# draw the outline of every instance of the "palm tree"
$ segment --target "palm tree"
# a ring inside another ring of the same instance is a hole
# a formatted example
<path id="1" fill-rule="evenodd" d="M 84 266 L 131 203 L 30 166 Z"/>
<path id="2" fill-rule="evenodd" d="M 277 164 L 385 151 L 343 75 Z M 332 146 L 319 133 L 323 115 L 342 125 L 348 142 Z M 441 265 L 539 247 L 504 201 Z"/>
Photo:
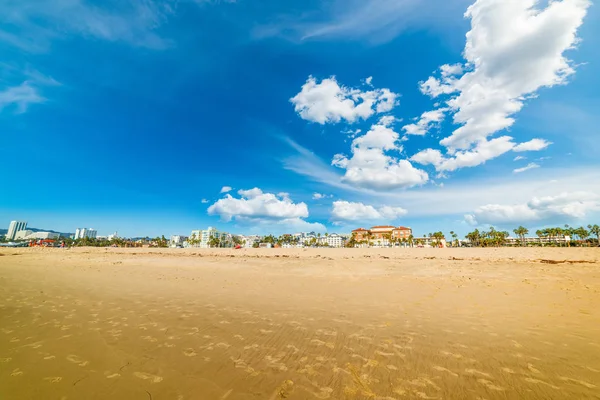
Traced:
<path id="1" fill-rule="evenodd" d="M 530 231 L 526 228 L 522 226 L 519 226 L 519 227 L 513 230 L 513 231 L 521 240 L 522 247 L 523 246 L 525 246 L 525 234 L 526 236 L 529 232 Z"/>
<path id="2" fill-rule="evenodd" d="M 591 224 L 587 226 L 591 234 L 596 235 L 597 239 L 597 243 L 600 248 L 600 226 L 596 224 L 592 225 Z"/>
<path id="3" fill-rule="evenodd" d="M 411 233 L 411 235 L 409 235 L 408 239 L 408 243 L 410 247 L 414 247 L 414 237 Z"/>

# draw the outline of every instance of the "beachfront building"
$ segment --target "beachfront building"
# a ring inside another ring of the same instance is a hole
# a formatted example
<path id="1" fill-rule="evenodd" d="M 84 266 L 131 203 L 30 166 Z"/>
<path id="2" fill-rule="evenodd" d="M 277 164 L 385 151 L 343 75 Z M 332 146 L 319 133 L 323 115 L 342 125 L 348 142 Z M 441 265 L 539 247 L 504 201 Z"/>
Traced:
<path id="1" fill-rule="evenodd" d="M 445 239 L 446 238 L 443 238 L 439 240 L 433 237 L 418 237 L 413 239 L 413 246 L 416 247 L 422 247 L 427 248 L 436 247 L 445 248 L 447 247 L 447 243 Z"/>
<path id="2" fill-rule="evenodd" d="M 397 227 L 389 225 L 385 225 L 383 226 L 375 226 L 368 229 L 361 228 L 353 230 L 352 234 L 359 247 L 365 244 L 381 247 L 386 247 L 396 243 L 407 242 L 413 233 L 411 228 L 401 226 Z"/>
<path id="3" fill-rule="evenodd" d="M 11 221 L 9 225 L 8 231 L 5 237 L 8 240 L 14 240 L 16 236 L 17 232 L 26 230 L 27 226 L 27 222 L 25 221 Z"/>
<path id="4" fill-rule="evenodd" d="M 29 230 L 22 230 L 17 232 L 14 238 L 16 240 L 41 240 L 50 239 L 54 240 L 59 239 L 60 235 L 54 232 L 36 232 Z"/>
<path id="5" fill-rule="evenodd" d="M 186 242 L 188 238 L 186 236 L 180 235 L 171 235 L 169 243 L 169 247 L 174 248 L 179 247 L 183 247 L 185 241 Z"/>
<path id="6" fill-rule="evenodd" d="M 566 236 L 560 235 L 559 236 L 535 237 L 525 237 L 525 245 L 547 245 L 556 244 L 560 246 L 565 246 L 571 242 L 571 237 L 567 235 Z M 506 240 L 506 245 L 513 246 L 520 246 L 523 244 L 520 238 L 508 237 Z"/>
<path id="7" fill-rule="evenodd" d="M 192 247 L 209 248 L 211 239 L 216 238 L 222 243 L 227 245 L 222 247 L 231 247 L 232 242 L 232 235 L 228 233 L 218 231 L 215 227 L 210 227 L 205 230 L 195 230 L 191 232 L 190 236 L 193 240 L 191 244 L 188 238 L 188 244 Z"/>
<path id="8" fill-rule="evenodd" d="M 253 248 L 258 242 L 259 244 L 262 239 L 262 237 L 257 235 L 247 235 L 249 236 L 243 235 L 238 236 L 244 248 Z"/>
<path id="9" fill-rule="evenodd" d="M 345 241 L 346 238 L 340 235 L 333 233 L 335 234 L 329 234 L 329 235 L 318 238 L 317 243 L 321 246 L 325 246 L 335 248 L 339 248 L 344 247 Z"/>
<path id="10" fill-rule="evenodd" d="M 90 238 L 97 238 L 97 232 L 95 229 L 89 228 L 77 228 L 76 230 L 74 239 L 77 240 L 77 239 Z"/>

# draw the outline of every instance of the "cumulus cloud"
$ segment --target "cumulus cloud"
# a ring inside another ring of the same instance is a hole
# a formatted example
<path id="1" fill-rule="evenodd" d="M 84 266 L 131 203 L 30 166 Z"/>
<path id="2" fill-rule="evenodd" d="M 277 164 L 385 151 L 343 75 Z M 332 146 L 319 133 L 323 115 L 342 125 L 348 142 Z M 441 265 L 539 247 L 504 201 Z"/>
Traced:
<path id="1" fill-rule="evenodd" d="M 230 221 L 234 219 L 242 221 L 246 221 L 266 219 L 277 220 L 288 220 L 298 218 L 307 218 L 309 214 L 306 203 L 294 203 L 287 194 L 276 195 L 271 193 L 264 193 L 260 188 L 254 188 L 249 190 L 238 190 L 239 198 L 235 198 L 228 194 L 224 198 L 219 200 L 208 208 L 208 215 L 218 215 L 225 221 Z"/>
<path id="2" fill-rule="evenodd" d="M 331 216 L 334 221 L 367 221 L 390 220 L 394 220 L 406 214 L 408 211 L 400 207 L 383 206 L 378 208 L 358 202 L 338 201 L 334 201 Z"/>
<path id="3" fill-rule="evenodd" d="M 512 137 L 504 136 L 490 140 L 482 140 L 471 150 L 457 152 L 453 157 L 444 157 L 439 150 L 429 149 L 420 152 L 411 157 L 411 160 L 424 165 L 430 164 L 435 166 L 436 170 L 444 172 L 446 171 L 450 172 L 465 167 L 472 167 L 483 164 L 488 160 L 499 156 L 511 150 L 515 145 L 512 141 Z"/>
<path id="4" fill-rule="evenodd" d="M 391 111 L 398 103 L 398 95 L 385 88 L 362 91 L 358 89 L 346 87 L 338 83 L 335 77 L 324 79 L 319 83 L 314 77 L 310 76 L 299 93 L 289 100 L 295 105 L 295 110 L 303 119 L 321 124 L 332 123 L 337 123 L 343 120 L 349 123 L 367 119 L 376 113 L 383 113 Z"/>
<path id="5" fill-rule="evenodd" d="M 555 218 L 563 218 L 561 219 L 573 218 L 578 219 L 583 218 L 592 211 L 600 210 L 600 197 L 594 193 L 583 192 L 565 192 L 555 196 L 535 197 L 527 203 L 510 205 L 490 204 L 482 206 L 476 209 L 473 214 L 467 214 L 464 219 L 471 224 L 488 224 L 521 223 L 532 221 L 540 221 Z"/>
<path id="6" fill-rule="evenodd" d="M 536 139 L 516 145 L 513 149 L 513 151 L 518 152 L 535 151 L 539 151 L 544 149 L 551 145 L 552 143 L 543 139 L 537 139 Z"/>
<path id="7" fill-rule="evenodd" d="M 410 160 L 423 165 L 433 165 L 437 171 L 444 172 L 451 172 L 462 168 L 477 166 L 483 164 L 489 160 L 496 158 L 510 151 L 521 152 L 543 150 L 552 143 L 539 139 L 534 139 L 528 142 L 519 144 L 515 144 L 512 137 L 508 136 L 503 136 L 492 140 L 484 139 L 480 140 L 471 150 L 459 151 L 455 152 L 452 156 L 446 156 L 442 155 L 441 151 L 434 149 L 426 149 L 412 156 Z M 515 161 L 525 158 L 518 155 L 514 160 Z"/>
<path id="8" fill-rule="evenodd" d="M 500 144 L 487 139 L 492 135 L 513 125 L 515 116 L 522 108 L 526 100 L 535 96 L 539 89 L 566 83 L 569 76 L 575 72 L 571 61 L 564 56 L 565 51 L 574 48 L 578 42 L 577 31 L 581 25 L 591 3 L 587 0 L 566 0 L 549 2 L 544 9 L 537 0 L 478 0 L 468 8 L 465 16 L 471 19 L 471 29 L 468 33 L 464 54 L 466 61 L 464 65 L 445 65 L 440 68 L 439 78 L 431 77 L 420 84 L 421 91 L 434 98 L 444 95 L 452 95 L 446 103 L 453 114 L 454 123 L 460 125 L 451 135 L 443 139 L 440 144 L 446 147 L 451 155 L 462 149 L 461 159 L 481 159 L 482 149 L 491 143 Z M 550 143 L 536 139 L 529 142 L 513 146 L 515 151 L 541 150 Z M 458 159 L 450 164 L 469 166 L 478 165 L 482 162 L 469 161 L 463 164 Z M 493 151 L 488 154 L 492 159 L 507 151 Z M 418 132 L 424 131 L 413 127 L 409 127 Z"/>
<path id="9" fill-rule="evenodd" d="M 398 143 L 399 135 L 388 125 L 394 120 L 384 117 L 378 124 L 374 125 L 365 135 L 357 137 L 353 140 L 351 150 L 353 155 L 349 158 L 342 154 L 336 154 L 332 161 L 332 165 L 346 170 L 345 174 L 341 180 L 347 183 L 362 188 L 379 190 L 412 187 L 426 183 L 429 178 L 426 172 L 413 167 L 408 160 L 399 159 L 388 153 L 402 151 L 402 146 Z"/>
<path id="10" fill-rule="evenodd" d="M 428 133 L 431 129 L 438 127 L 445 117 L 445 112 L 449 109 L 445 108 L 441 108 L 435 110 L 424 112 L 416 123 L 405 125 L 402 129 L 406 134 L 411 135 L 424 135 Z"/>
<path id="11" fill-rule="evenodd" d="M 233 190 L 233 188 L 229 186 L 225 186 L 221 189 L 220 193 L 227 193 Z"/>
<path id="12" fill-rule="evenodd" d="M 513 172 L 514 173 L 520 173 L 533 169 L 540 168 L 540 165 L 536 163 L 530 163 L 526 166 L 521 168 L 514 169 Z"/>

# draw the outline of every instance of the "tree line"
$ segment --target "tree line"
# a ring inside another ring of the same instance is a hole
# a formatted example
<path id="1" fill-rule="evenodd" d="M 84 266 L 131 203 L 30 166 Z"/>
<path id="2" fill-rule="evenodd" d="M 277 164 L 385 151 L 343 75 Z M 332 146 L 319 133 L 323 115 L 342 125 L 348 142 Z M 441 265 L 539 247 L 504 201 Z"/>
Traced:
<path id="1" fill-rule="evenodd" d="M 535 233 L 538 239 L 537 241 L 527 240 L 526 236 L 530 233 L 528 228 L 521 226 L 512 230 L 518 239 L 518 245 L 525 246 L 565 246 L 569 247 L 594 246 L 598 246 L 600 242 L 600 226 L 591 224 L 586 227 L 572 227 L 568 225 L 564 225 L 564 227 L 554 227 L 537 230 Z M 498 247 L 507 245 L 508 239 L 510 235 L 508 231 L 498 231 L 494 227 L 490 227 L 489 231 L 480 230 L 476 229 L 465 236 L 472 246 L 481 247 Z M 460 245 L 456 234 L 452 231 L 453 243 Z M 565 239 L 568 235 L 569 239 Z"/>

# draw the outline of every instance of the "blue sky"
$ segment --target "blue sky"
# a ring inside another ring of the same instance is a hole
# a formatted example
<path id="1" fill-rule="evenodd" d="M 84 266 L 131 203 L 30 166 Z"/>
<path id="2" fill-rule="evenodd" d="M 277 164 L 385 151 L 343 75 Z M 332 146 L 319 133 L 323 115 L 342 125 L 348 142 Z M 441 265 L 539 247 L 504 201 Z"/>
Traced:
<path id="1" fill-rule="evenodd" d="M 91 227 L 106 235 L 115 231 L 127 236 L 185 234 L 208 225 L 239 233 L 281 233 L 311 230 L 340 232 L 381 223 L 411 226 L 418 236 L 436 230 L 466 232 L 476 226 L 510 229 L 522 224 L 533 229 L 549 225 L 598 223 L 600 219 L 599 118 L 600 13 L 588 0 L 538 1 L 475 0 L 446 2 L 441 0 L 305 1 L 158 1 L 10 0 L 0 4 L 0 154 L 4 168 L 0 208 L 0 226 L 21 218 L 34 227 L 73 232 L 76 227 Z"/>

